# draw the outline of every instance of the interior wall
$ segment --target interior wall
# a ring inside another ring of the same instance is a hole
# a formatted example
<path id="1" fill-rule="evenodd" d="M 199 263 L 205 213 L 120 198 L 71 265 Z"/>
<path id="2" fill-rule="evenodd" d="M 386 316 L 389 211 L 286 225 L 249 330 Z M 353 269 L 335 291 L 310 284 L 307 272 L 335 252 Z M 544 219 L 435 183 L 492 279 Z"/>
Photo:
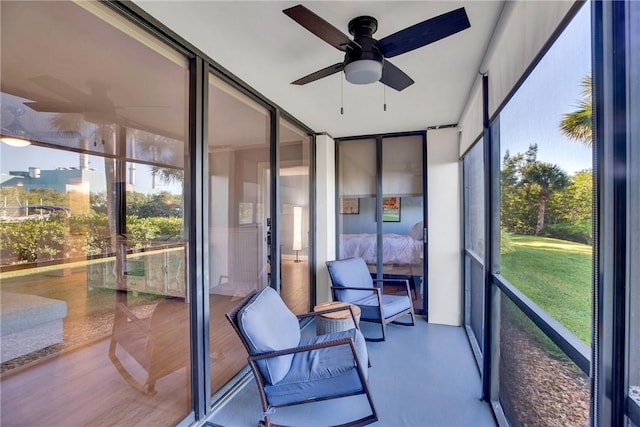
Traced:
<path id="1" fill-rule="evenodd" d="M 460 326 L 463 320 L 462 282 L 461 277 L 461 187 L 459 168 L 459 137 L 457 128 L 448 128 L 427 131 L 427 163 L 428 235 L 428 317 L 430 323 Z"/>
<path id="2" fill-rule="evenodd" d="M 336 253 L 335 190 L 336 186 L 335 179 L 335 141 L 327 135 L 317 135 L 316 140 L 316 236 L 316 299 L 318 303 L 330 301 L 330 281 L 325 261 L 336 259 Z"/>

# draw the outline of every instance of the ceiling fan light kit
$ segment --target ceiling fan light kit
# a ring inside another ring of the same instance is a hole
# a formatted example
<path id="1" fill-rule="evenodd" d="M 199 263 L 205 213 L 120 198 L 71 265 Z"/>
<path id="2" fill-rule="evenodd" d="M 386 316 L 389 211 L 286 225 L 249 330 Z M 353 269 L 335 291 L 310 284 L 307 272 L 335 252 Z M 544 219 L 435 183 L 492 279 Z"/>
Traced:
<path id="1" fill-rule="evenodd" d="M 31 141 L 29 139 L 27 131 L 21 123 L 19 118 L 25 113 L 25 109 L 14 107 L 7 107 L 14 116 L 14 121 L 5 128 L 2 128 L 2 134 L 0 138 L 1 141 L 6 144 L 13 147 L 24 147 L 30 145 Z"/>
<path id="2" fill-rule="evenodd" d="M 416 49 L 445 38 L 470 27 L 470 22 L 463 7 L 421 22 L 378 40 L 372 38 L 378 27 L 377 20 L 370 16 L 360 16 L 351 20 L 348 25 L 349 33 L 353 35 L 353 40 L 325 20 L 302 5 L 297 5 L 282 12 L 322 40 L 345 53 L 344 61 L 330 66 L 292 82 L 296 85 L 304 85 L 344 70 L 347 81 L 356 84 L 368 84 L 378 81 L 398 91 L 403 90 L 414 83 L 408 75 L 388 61 L 387 59 Z"/>
<path id="3" fill-rule="evenodd" d="M 370 84 L 379 81 L 382 76 L 382 63 L 374 60 L 368 60 L 359 60 L 351 62 L 345 66 L 344 70 L 347 81 L 354 84 Z"/>

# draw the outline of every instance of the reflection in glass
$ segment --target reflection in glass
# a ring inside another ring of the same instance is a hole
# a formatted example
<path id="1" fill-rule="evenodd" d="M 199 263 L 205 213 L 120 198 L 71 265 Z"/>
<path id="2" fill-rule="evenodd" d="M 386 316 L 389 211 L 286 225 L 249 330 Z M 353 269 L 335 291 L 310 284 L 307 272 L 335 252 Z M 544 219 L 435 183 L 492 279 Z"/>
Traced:
<path id="1" fill-rule="evenodd" d="M 554 345 L 505 295 L 501 293 L 499 380 L 499 396 L 500 402 L 510 424 L 518 426 L 534 425 L 539 426 L 589 426 L 590 391 L 589 378 Z"/>
<path id="2" fill-rule="evenodd" d="M 269 252 L 267 234 L 270 209 L 270 174 L 269 115 L 268 111 L 213 75 L 209 75 L 209 132 L 208 136 L 210 192 L 209 197 L 209 273 L 211 384 L 212 393 L 217 391 L 246 365 L 246 352 L 224 316 L 226 312 L 235 306 L 239 298 L 254 290 L 263 288 L 268 285 L 270 276 L 268 257 Z"/>
<path id="3" fill-rule="evenodd" d="M 424 221 L 422 136 L 412 136 L 382 138 L 382 258 L 383 262 L 382 271 L 384 278 L 408 280 L 415 311 L 423 311 L 423 299 L 426 292 L 423 276 L 424 246 Z M 399 284 L 403 282 L 390 282 L 385 285 L 385 292 L 392 292 L 392 283 Z"/>
<path id="4" fill-rule="evenodd" d="M 295 314 L 302 314 L 310 311 L 310 285 L 309 254 L 310 208 L 309 204 L 310 178 L 309 168 L 310 164 L 311 144 L 309 136 L 289 122 L 281 120 L 279 130 L 279 143 L 280 157 L 279 174 L 280 214 L 279 222 L 280 240 L 280 294 L 287 305 Z"/>
<path id="5" fill-rule="evenodd" d="M 0 173 L 0 272 L 2 348 L 2 425 L 133 425 L 138 424 L 175 425 L 191 412 L 189 350 L 189 300 L 186 290 L 185 214 L 183 205 L 186 131 L 188 66 L 186 59 L 144 32 L 96 2 L 2 2 L 2 69 L 1 120 L 3 130 L 15 116 L 10 113 L 20 108 L 19 120 L 32 144 L 19 148 L 1 143 Z M 126 150 L 134 135 L 139 139 L 138 150 Z M 165 175 L 181 177 L 170 183 L 164 180 Z M 24 396 L 28 397 L 39 405 L 27 405 Z M 156 145 L 158 156 L 148 155 Z"/>
<path id="6" fill-rule="evenodd" d="M 340 141 L 338 148 L 338 194 L 340 209 L 337 223 L 339 244 L 338 257 L 342 259 L 354 257 L 362 257 L 367 263 L 371 272 L 375 273 L 377 269 L 376 206 L 377 187 L 376 160 L 376 139 L 371 139 Z"/>

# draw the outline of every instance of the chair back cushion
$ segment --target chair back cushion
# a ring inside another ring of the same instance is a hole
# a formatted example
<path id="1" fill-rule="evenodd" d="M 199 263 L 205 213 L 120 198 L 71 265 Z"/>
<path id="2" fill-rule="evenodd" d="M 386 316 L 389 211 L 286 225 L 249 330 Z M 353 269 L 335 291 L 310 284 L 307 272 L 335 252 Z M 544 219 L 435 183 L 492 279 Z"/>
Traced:
<path id="1" fill-rule="evenodd" d="M 333 287 L 338 288 L 346 286 L 349 287 L 358 287 L 373 288 L 373 281 L 365 261 L 361 258 L 351 258 L 347 259 L 327 262 L 328 268 Z M 336 289 L 336 295 L 339 300 L 346 302 L 354 302 L 371 295 L 371 292 L 351 290 L 343 291 Z"/>
<path id="2" fill-rule="evenodd" d="M 256 294 L 237 314 L 238 326 L 250 348 L 250 352 L 254 354 L 281 350 L 298 346 L 300 339 L 300 327 L 297 317 L 290 311 L 276 291 L 271 288 L 267 287 Z M 259 368 L 267 383 L 276 384 L 288 373 L 293 358 L 293 354 L 258 361 Z"/>

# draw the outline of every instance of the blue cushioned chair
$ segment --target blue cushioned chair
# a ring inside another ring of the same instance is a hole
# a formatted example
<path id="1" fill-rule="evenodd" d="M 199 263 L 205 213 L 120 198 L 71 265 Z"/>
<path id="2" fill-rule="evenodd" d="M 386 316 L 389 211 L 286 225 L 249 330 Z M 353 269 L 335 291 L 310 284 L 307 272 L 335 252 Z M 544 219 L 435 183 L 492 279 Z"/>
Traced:
<path id="1" fill-rule="evenodd" d="M 415 325 L 415 317 L 409 290 L 409 281 L 405 279 L 373 279 L 365 262 L 362 258 L 351 258 L 342 260 L 330 261 L 326 263 L 332 283 L 331 291 L 334 300 L 345 302 L 356 305 L 361 309 L 361 321 L 380 322 L 382 329 L 382 338 L 366 338 L 370 341 L 384 341 L 386 337 L 386 324 L 391 323 L 410 326 Z M 401 295 L 392 295 L 384 294 L 383 285 L 390 282 L 404 283 L 406 292 Z M 402 322 L 395 320 L 408 314 L 411 318 L 411 322 Z M 380 287 L 374 285 L 380 283 Z"/>
<path id="2" fill-rule="evenodd" d="M 296 316 L 290 311 L 276 291 L 268 287 L 260 291 L 249 294 L 226 316 L 243 343 L 249 354 L 248 360 L 259 389 L 263 410 L 263 418 L 259 425 L 273 426 L 269 415 L 278 407 L 361 394 L 366 394 L 372 415 L 340 425 L 345 426 L 363 426 L 378 420 L 377 415 L 367 386 L 368 364 L 368 355 L 365 341 L 359 329 L 355 329 L 307 338 L 301 338 L 299 319 L 331 312 L 351 309 L 347 307 L 335 308 Z"/>

